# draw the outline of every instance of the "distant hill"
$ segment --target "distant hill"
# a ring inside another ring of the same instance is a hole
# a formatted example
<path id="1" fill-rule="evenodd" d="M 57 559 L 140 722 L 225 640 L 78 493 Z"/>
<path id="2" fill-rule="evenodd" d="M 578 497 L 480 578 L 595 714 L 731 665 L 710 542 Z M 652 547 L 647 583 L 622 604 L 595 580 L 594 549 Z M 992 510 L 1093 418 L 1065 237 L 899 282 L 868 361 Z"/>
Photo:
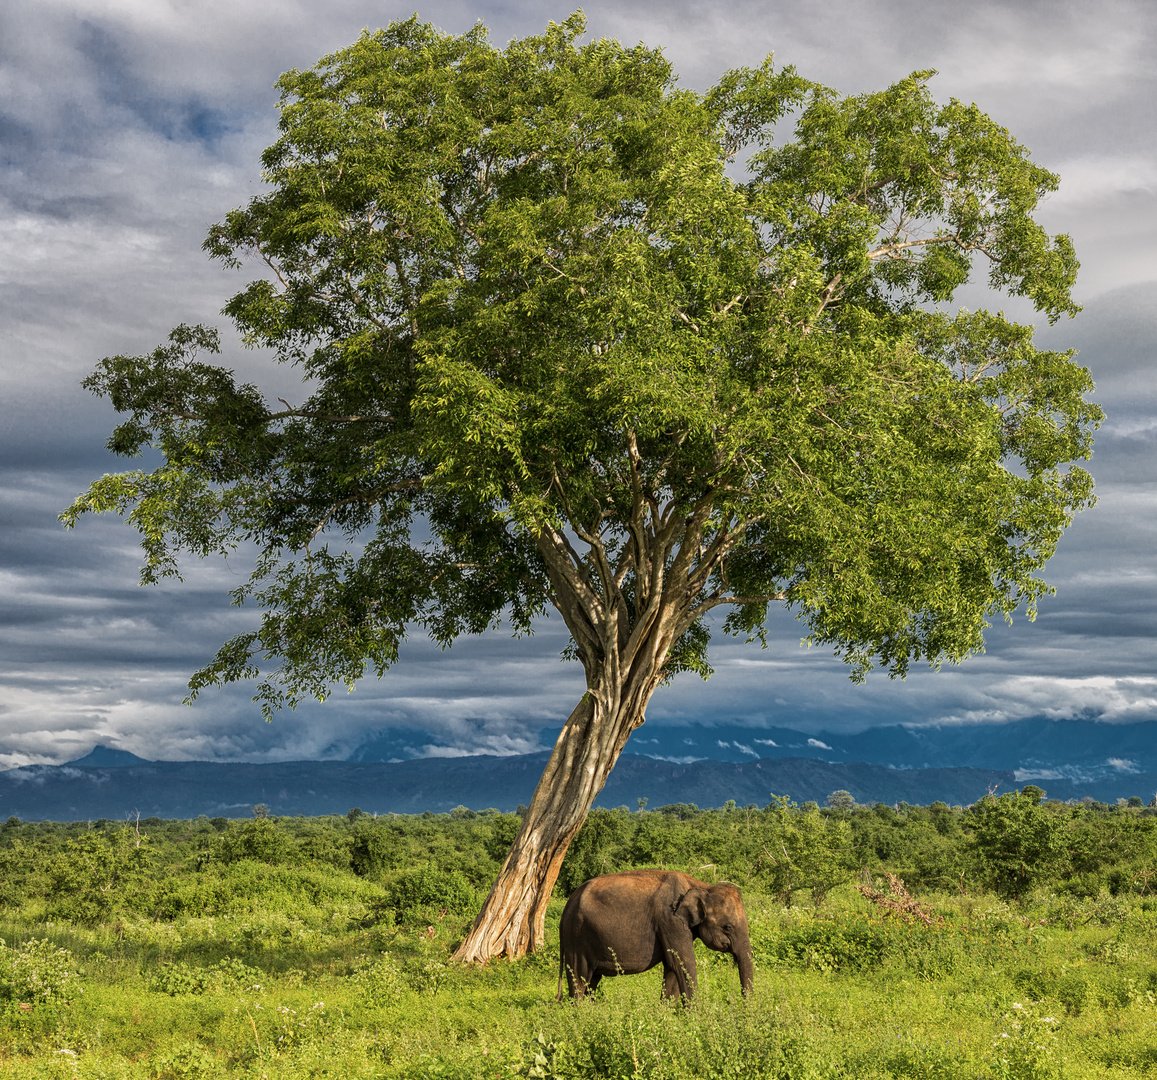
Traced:
<path id="1" fill-rule="evenodd" d="M 69 765 L 88 767 L 117 767 L 152 763 L 130 752 L 100 745 L 96 745 L 91 752 L 83 757 L 67 763 Z"/>
<path id="2" fill-rule="evenodd" d="M 937 726 L 883 725 L 852 733 L 820 730 L 807 732 L 784 727 L 754 728 L 733 724 L 699 724 L 682 727 L 646 724 L 633 734 L 627 749 L 635 753 L 668 758 L 712 758 L 736 761 L 770 758 L 808 757 L 828 761 L 860 761 L 901 768 L 948 768 L 963 767 L 1017 771 L 1022 779 L 1037 778 L 1081 781 L 1134 772 L 1157 772 L 1157 722 L 1143 721 L 1128 723 L 1034 718 L 1005 723 L 945 724 Z"/>
<path id="3" fill-rule="evenodd" d="M 277 815 L 314 815 L 344 813 L 354 805 L 370 813 L 446 812 L 457 805 L 508 810 L 528 802 L 547 758 L 547 752 L 513 757 L 426 758 L 399 762 L 289 762 L 262 764 L 191 762 L 147 762 L 123 752 L 106 751 L 63 766 L 29 766 L 0 773 L 0 818 L 15 816 L 23 820 L 117 819 L 138 813 L 145 817 L 247 816 L 253 804 L 264 803 Z M 634 808 L 643 797 L 651 808 L 682 801 L 710 808 L 733 798 L 739 805 L 766 805 L 772 792 L 821 803 L 833 790 L 846 789 L 860 802 L 969 804 L 991 789 L 1010 790 L 1019 784 L 1013 771 L 975 768 L 896 769 L 862 762 L 835 763 L 801 757 L 734 762 L 706 760 L 680 763 L 627 754 L 621 758 L 596 804 Z M 1062 780 L 1043 782 L 1051 798 L 1090 797 L 1103 801 L 1157 791 L 1157 773 L 1106 776 L 1083 784 Z"/>
<path id="4" fill-rule="evenodd" d="M 1123 723 L 1035 718 L 1017 721 L 921 726 L 902 724 L 881 725 L 852 733 L 821 730 L 808 732 L 788 727 L 755 728 L 717 718 L 708 723 L 679 725 L 650 721 L 633 733 L 626 749 L 629 753 L 680 763 L 706 759 L 739 763 L 767 759 L 808 758 L 831 763 L 863 762 L 901 769 L 939 769 L 964 767 L 1013 772 L 1021 782 L 1073 781 L 1078 783 L 1142 773 L 1157 773 L 1157 723 L 1150 721 Z M 419 729 L 396 727 L 370 733 L 350 755 L 351 762 L 387 762 L 423 758 L 444 749 L 446 745 Z M 557 727 L 543 727 L 539 744 L 550 747 L 557 735 Z"/>

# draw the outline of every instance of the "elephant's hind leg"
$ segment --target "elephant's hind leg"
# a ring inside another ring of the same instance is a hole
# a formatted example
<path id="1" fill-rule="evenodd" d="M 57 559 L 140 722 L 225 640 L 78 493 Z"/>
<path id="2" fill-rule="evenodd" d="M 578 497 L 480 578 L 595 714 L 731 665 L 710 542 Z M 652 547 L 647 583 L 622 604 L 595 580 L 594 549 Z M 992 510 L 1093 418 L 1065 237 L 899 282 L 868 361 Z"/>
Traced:
<path id="1" fill-rule="evenodd" d="M 573 966 L 569 964 L 565 968 L 568 992 L 571 999 L 578 1000 L 588 994 L 593 993 L 602 977 L 601 972 L 587 970 L 586 965 L 579 963 Z"/>

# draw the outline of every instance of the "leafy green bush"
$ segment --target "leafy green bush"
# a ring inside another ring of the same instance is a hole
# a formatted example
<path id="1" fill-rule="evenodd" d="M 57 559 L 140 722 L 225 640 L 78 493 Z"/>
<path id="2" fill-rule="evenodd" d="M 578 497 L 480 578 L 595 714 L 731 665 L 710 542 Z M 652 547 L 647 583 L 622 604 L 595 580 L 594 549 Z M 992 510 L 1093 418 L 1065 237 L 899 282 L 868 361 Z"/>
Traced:
<path id="1" fill-rule="evenodd" d="M 860 917 L 851 919 L 804 918 L 785 929 L 770 945 L 771 958 L 789 966 L 822 971 L 865 970 L 880 966 L 888 951 L 888 928 L 881 922 Z"/>
<path id="2" fill-rule="evenodd" d="M 408 984 L 394 959 L 387 954 L 378 958 L 361 960 L 355 967 L 350 976 L 351 982 L 357 984 L 364 1000 L 372 1006 L 379 1007 L 395 1002 L 400 996 Z"/>
<path id="3" fill-rule="evenodd" d="M 350 841 L 350 866 L 355 873 L 363 877 L 375 877 L 398 866 L 405 850 L 399 834 L 394 830 L 376 823 L 359 821 Z"/>
<path id="4" fill-rule="evenodd" d="M 855 860 L 850 822 L 841 816 L 831 817 L 823 815 L 815 805 L 798 812 L 787 796 L 773 796 L 773 808 L 758 837 L 762 850 L 759 875 L 773 894 L 789 905 L 796 890 L 811 889 L 813 903 L 818 907 L 833 888 L 851 879 Z"/>
<path id="5" fill-rule="evenodd" d="M 260 817 L 239 827 L 235 826 L 220 836 L 214 855 L 223 863 L 247 860 L 276 865 L 295 861 L 301 857 L 298 846 L 289 834 L 276 821 L 266 817 Z"/>
<path id="6" fill-rule="evenodd" d="M 178 961 L 165 964 L 155 973 L 150 983 L 150 989 L 173 996 L 183 994 L 200 994 L 228 989 L 251 989 L 265 981 L 265 976 L 259 969 L 248 965 L 236 958 L 226 957 L 213 966 L 206 968 L 193 967 L 184 961 Z"/>
<path id="7" fill-rule="evenodd" d="M 1020 899 L 1054 869 L 1063 854 L 1066 819 L 1049 806 L 1041 802 L 1038 789 L 1029 784 L 1023 791 L 1005 794 L 996 799 L 989 794 L 972 808 L 973 846 L 977 857 L 976 874 L 993 890 L 1007 899 Z"/>
<path id="8" fill-rule="evenodd" d="M 70 950 L 56 947 L 47 940 L 32 938 L 14 950 L 6 947 L 0 939 L 0 998 L 33 1005 L 51 1002 L 66 1004 L 83 991 L 79 983 L 80 973 L 75 964 Z"/>
<path id="9" fill-rule="evenodd" d="M 517 814 L 501 814 L 491 818 L 489 822 L 490 830 L 483 840 L 483 846 L 489 858 L 499 863 L 503 862 L 522 824 L 522 820 Z M 605 812 L 597 809 L 592 811 L 588 821 L 596 814 Z"/>
<path id="10" fill-rule="evenodd" d="M 472 914 L 480 901 L 474 888 L 459 870 L 445 871 L 431 868 L 427 869 L 403 871 L 393 877 L 386 887 L 384 904 L 395 912 L 398 923 L 421 921 L 432 914 L 435 918 L 443 910 L 449 914 L 459 915 Z"/>
<path id="11" fill-rule="evenodd" d="M 1002 1080 L 1052 1080 L 1060 1075 L 1060 1059 L 1057 1036 L 1060 1021 L 1052 1016 L 1043 1016 L 1035 1009 L 1014 1001 L 1011 1012 L 1004 1015 L 1002 1027 L 993 1041 L 994 1059 L 994 1075 Z"/>
<path id="12" fill-rule="evenodd" d="M 127 826 L 113 830 L 87 832 L 67 842 L 49 863 L 46 893 L 49 915 L 56 919 L 91 925 L 124 910 L 131 889 L 140 883 L 148 869 L 148 849 L 145 845 L 146 839 Z"/>
<path id="13" fill-rule="evenodd" d="M 446 963 L 418 957 L 406 961 L 402 969 L 402 976 L 409 988 L 415 992 L 436 995 L 447 979 L 449 973 Z"/>
<path id="14" fill-rule="evenodd" d="M 183 1043 L 157 1056 L 153 1063 L 155 1080 L 196 1080 L 218 1074 L 219 1068 L 218 1062 L 208 1050 L 197 1041 Z"/>
<path id="15" fill-rule="evenodd" d="M 627 814 L 603 809 L 594 809 L 589 815 L 586 822 L 570 846 L 562 864 L 556 886 L 562 895 L 568 895 L 588 879 L 617 869 L 631 824 Z M 659 837 L 669 839 L 674 835 L 661 818 L 648 815 L 646 820 L 640 827 L 635 846 L 638 853 L 644 855 L 643 861 L 656 861 L 655 856 L 658 852 L 667 850 L 671 845 Z"/>

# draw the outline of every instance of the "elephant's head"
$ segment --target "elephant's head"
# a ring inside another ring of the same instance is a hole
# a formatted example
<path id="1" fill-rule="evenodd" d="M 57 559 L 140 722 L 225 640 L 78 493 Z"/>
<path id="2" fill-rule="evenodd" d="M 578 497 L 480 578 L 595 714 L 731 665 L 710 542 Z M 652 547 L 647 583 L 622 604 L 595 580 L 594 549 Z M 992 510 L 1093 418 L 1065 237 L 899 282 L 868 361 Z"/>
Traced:
<path id="1" fill-rule="evenodd" d="M 712 950 L 729 953 L 735 958 L 739 971 L 742 990 L 745 996 L 750 993 L 753 983 L 753 958 L 747 918 L 738 887 L 728 883 L 712 885 L 695 884 L 680 899 L 676 908 L 676 915 L 686 918 L 692 934 Z"/>

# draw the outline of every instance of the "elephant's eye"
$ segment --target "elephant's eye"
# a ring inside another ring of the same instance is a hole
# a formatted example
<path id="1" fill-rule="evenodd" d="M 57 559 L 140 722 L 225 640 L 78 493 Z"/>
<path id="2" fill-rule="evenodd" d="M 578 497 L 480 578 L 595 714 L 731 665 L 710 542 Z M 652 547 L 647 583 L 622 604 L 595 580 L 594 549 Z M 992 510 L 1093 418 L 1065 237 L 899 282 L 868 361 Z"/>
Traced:
<path id="1" fill-rule="evenodd" d="M 725 924 L 722 928 L 724 932 L 729 934 L 733 931 L 733 926 L 729 924 Z"/>

